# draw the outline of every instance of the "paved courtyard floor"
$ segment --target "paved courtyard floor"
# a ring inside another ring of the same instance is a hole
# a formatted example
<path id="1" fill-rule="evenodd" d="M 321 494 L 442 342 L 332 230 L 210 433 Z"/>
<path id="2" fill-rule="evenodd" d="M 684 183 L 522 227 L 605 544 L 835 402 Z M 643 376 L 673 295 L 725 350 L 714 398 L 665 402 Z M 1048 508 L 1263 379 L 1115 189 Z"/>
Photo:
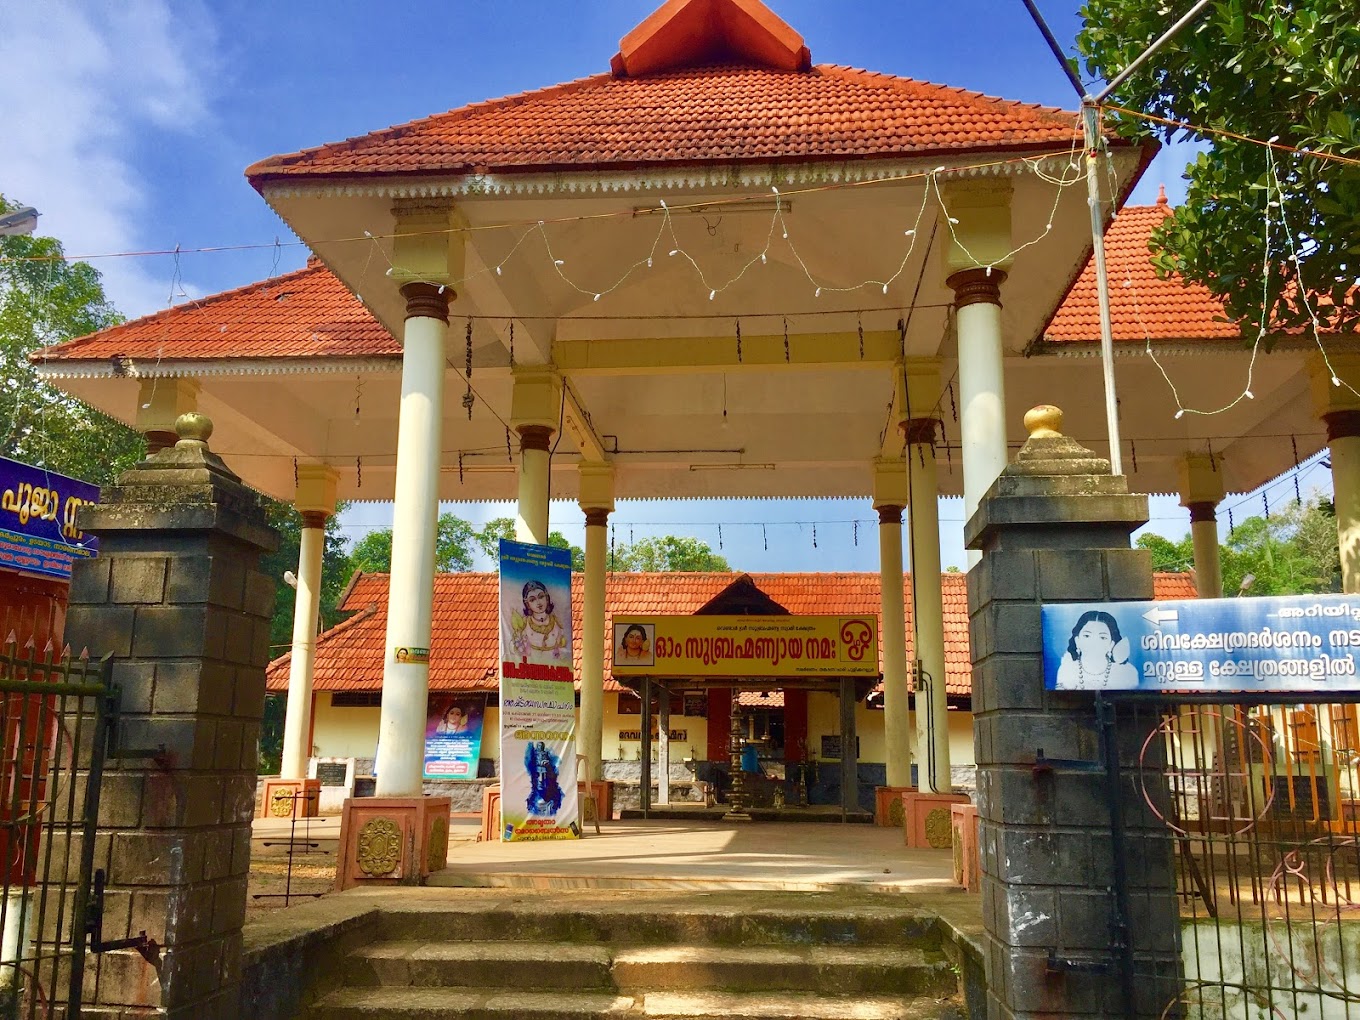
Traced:
<path id="1" fill-rule="evenodd" d="M 819 891 L 854 887 L 889 892 L 953 892 L 951 852 L 906 848 L 901 830 L 862 824 L 632 820 L 604 822 L 599 836 L 592 831 L 579 840 L 515 843 L 477 842 L 477 819 L 453 818 L 447 869 L 430 877 L 429 885 L 490 888 L 700 889 Z M 339 817 L 326 817 L 296 824 L 261 819 L 254 822 L 254 871 L 283 873 L 291 830 L 298 865 L 332 867 L 339 833 Z"/>

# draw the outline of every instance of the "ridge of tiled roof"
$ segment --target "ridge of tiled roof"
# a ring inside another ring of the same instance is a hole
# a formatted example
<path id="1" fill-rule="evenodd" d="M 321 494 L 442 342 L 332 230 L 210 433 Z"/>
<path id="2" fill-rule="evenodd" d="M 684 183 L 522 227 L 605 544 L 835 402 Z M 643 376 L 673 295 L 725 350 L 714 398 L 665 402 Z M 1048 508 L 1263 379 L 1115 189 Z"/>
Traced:
<path id="1" fill-rule="evenodd" d="M 499 661 L 499 575 L 492 573 L 461 573 L 436 576 L 430 666 L 430 690 L 496 690 Z M 328 631 L 318 643 L 313 685 L 316 691 L 381 690 L 384 655 L 388 574 L 357 574 L 340 609 L 365 612 Z M 606 583 L 607 629 L 615 615 L 659 615 L 693 612 L 743 575 L 739 572 L 697 573 L 609 573 Z M 811 573 L 750 573 L 759 589 L 797 615 L 880 615 L 879 574 L 864 572 Z M 952 572 L 942 574 L 945 634 L 946 688 L 950 698 L 971 697 L 971 667 L 965 574 Z M 1189 574 L 1154 574 L 1154 595 L 1159 600 L 1197 597 Z M 278 693 L 287 689 L 289 655 L 283 655 L 268 665 L 268 690 Z M 580 634 L 584 578 L 573 574 L 573 634 Z M 609 676 L 612 660 L 612 638 L 606 637 L 606 690 L 622 689 Z M 909 650 L 911 637 L 911 577 L 907 574 L 904 583 Z M 576 641 L 574 665 L 579 678 L 581 643 Z"/>
<path id="2" fill-rule="evenodd" d="M 246 175 L 258 189 L 273 179 L 314 176 L 517 172 L 654 166 L 710 162 L 781 161 L 935 155 L 953 151 L 1027 150 L 1070 143 L 1078 133 L 1075 112 L 990 97 L 979 92 L 832 64 L 817 64 L 807 71 L 789 71 L 740 63 L 674 69 L 633 78 L 602 74 L 455 109 L 338 142 L 266 158 L 247 168 Z"/>
<path id="3" fill-rule="evenodd" d="M 176 306 L 32 353 L 31 362 L 107 360 L 116 357 L 166 360 L 400 356 L 401 348 L 394 338 L 320 261 L 310 259 L 304 268 Z"/>

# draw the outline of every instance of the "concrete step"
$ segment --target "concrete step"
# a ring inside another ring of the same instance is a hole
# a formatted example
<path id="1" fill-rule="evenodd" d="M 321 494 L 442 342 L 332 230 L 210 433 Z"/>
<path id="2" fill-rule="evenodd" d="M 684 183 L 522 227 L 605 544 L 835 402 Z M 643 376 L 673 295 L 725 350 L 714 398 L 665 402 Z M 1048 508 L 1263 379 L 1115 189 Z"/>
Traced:
<path id="1" fill-rule="evenodd" d="M 350 954 L 345 970 L 346 984 L 357 986 L 390 986 L 495 987 L 509 984 L 532 990 L 556 989 L 646 991 L 721 989 L 733 991 L 817 991 L 828 994 L 947 995 L 956 988 L 956 978 L 943 954 L 913 948 L 798 946 L 751 946 L 747 947 L 669 946 L 612 950 L 602 945 L 518 942 L 463 942 L 429 943 L 401 941 L 372 945 Z"/>
<path id="2" fill-rule="evenodd" d="M 513 1018 L 559 1018 L 566 1020 L 581 1018 L 635 1018 L 641 1015 L 633 998 L 606 992 L 593 992 L 474 990 L 433 987 L 417 988 L 343 988 L 331 993 L 312 1005 L 305 1015 L 306 1020 L 452 1020 L 509 1020 Z"/>
<path id="3" fill-rule="evenodd" d="M 580 895 L 565 903 L 560 896 L 551 898 L 552 909 L 544 911 L 542 894 L 525 893 L 493 905 L 473 898 L 461 907 L 452 901 L 426 907 L 394 907 L 383 911 L 380 938 L 429 942 L 506 940 L 630 946 L 675 945 L 749 946 L 754 945 L 877 945 L 940 949 L 940 931 L 932 913 L 881 896 L 872 904 L 845 904 L 845 897 L 822 894 L 743 894 L 693 893 L 652 897 L 645 893 L 603 895 L 598 899 Z"/>
<path id="4" fill-rule="evenodd" d="M 957 978 L 943 954 L 913 948 L 805 946 L 752 946 L 746 947 L 668 946 L 616 951 L 612 969 L 613 985 L 621 990 L 682 991 L 711 989 L 738 992 L 783 992 L 814 991 L 830 995 L 948 995 L 957 989 Z"/>
<path id="5" fill-rule="evenodd" d="M 617 1020 L 695 1020 L 722 1017 L 728 1020 L 962 1020 L 964 1014 L 955 1001 L 927 999 L 906 1002 L 896 997 L 834 996 L 803 994 L 692 992 L 651 992 L 641 998 L 607 993 L 478 991 L 444 988 L 345 988 L 332 993 L 311 1007 L 305 1020 L 476 1020 L 610 1018 Z"/>
<path id="6" fill-rule="evenodd" d="M 848 997 L 800 994 L 697 992 L 659 992 L 645 994 L 640 1015 L 648 1020 L 697 1020 L 703 1018 L 723 1017 L 727 1020 L 962 1020 L 963 1014 L 953 1002 L 946 1000 L 920 1000 L 904 1002 L 901 998 L 856 996 Z"/>
<path id="7" fill-rule="evenodd" d="M 553 944 L 508 941 L 423 943 L 414 940 L 379 943 L 359 949 L 348 957 L 344 975 L 347 984 L 354 986 L 461 986 L 479 988 L 515 986 L 538 990 L 555 989 L 599 990 L 612 989 L 610 951 L 603 945 Z"/>

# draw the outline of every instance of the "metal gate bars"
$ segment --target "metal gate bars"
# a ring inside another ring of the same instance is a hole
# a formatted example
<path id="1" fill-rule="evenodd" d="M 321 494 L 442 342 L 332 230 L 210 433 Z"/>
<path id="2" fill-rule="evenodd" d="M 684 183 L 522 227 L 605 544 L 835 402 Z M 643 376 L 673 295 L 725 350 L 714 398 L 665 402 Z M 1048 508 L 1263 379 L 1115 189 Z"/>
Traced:
<path id="1" fill-rule="evenodd" d="M 72 660 L 69 649 L 55 657 L 51 645 L 39 655 L 32 641 L 21 651 L 12 633 L 0 652 L 0 860 L 3 870 L 0 904 L 0 1019 L 9 1020 L 80 1016 L 87 941 L 91 926 L 91 890 L 100 784 L 117 707 L 108 659 L 91 662 L 86 655 Z"/>
<path id="2" fill-rule="evenodd" d="M 1112 722 L 1105 741 L 1115 861 L 1115 916 L 1135 925 L 1150 913 L 1140 910 L 1137 882 L 1129 883 L 1143 862 L 1168 852 L 1175 863 L 1177 916 L 1168 922 L 1180 926 L 1182 972 L 1160 1015 L 1193 1018 L 1360 1018 L 1360 706 L 1311 695 L 1238 696 L 1226 703 L 1220 695 L 1133 695 L 1121 695 L 1105 703 Z M 1126 980 L 1144 981 L 1127 954 L 1118 962 Z"/>

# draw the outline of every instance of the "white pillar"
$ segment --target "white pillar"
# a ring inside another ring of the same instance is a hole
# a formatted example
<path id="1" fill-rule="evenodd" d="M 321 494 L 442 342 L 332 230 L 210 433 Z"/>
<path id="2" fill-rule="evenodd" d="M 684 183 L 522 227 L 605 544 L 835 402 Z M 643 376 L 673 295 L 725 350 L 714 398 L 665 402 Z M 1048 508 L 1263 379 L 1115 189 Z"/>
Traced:
<path id="1" fill-rule="evenodd" d="M 547 545 L 549 528 L 549 452 L 552 430 L 543 425 L 520 425 L 517 430 L 520 436 L 521 461 L 519 466 L 516 538 L 519 542 L 542 545 Z"/>
<path id="2" fill-rule="evenodd" d="M 947 283 L 955 290 L 956 325 L 958 341 L 961 447 L 964 481 L 965 520 L 972 517 L 982 497 L 1007 464 L 1006 415 L 1004 385 L 1004 364 L 999 287 L 1007 275 L 999 270 L 972 269 L 949 276 Z M 971 551 L 970 565 L 976 562 L 981 553 Z"/>
<path id="3" fill-rule="evenodd" d="M 1360 399 L 1352 388 L 1360 389 L 1360 354 L 1338 352 L 1330 355 L 1329 362 L 1314 354 L 1311 367 L 1314 410 L 1326 426 L 1331 464 L 1336 522 L 1343 592 L 1350 594 L 1360 593 Z"/>
<path id="4" fill-rule="evenodd" d="M 1360 411 L 1331 412 L 1324 416 L 1328 431 L 1343 592 L 1350 594 L 1360 593 Z"/>
<path id="5" fill-rule="evenodd" d="M 613 468 L 607 465 L 583 464 L 578 468 L 580 501 L 585 514 L 585 569 L 582 614 L 582 656 L 580 698 L 579 752 L 587 757 L 588 779 L 602 779 L 602 741 L 606 613 L 607 521 L 613 506 Z"/>
<path id="6" fill-rule="evenodd" d="M 302 523 L 297 575 L 288 691 L 280 775 L 285 778 L 306 778 L 311 751 L 311 734 L 314 668 L 318 627 L 320 592 L 327 512 L 314 509 L 301 510 Z"/>
<path id="7" fill-rule="evenodd" d="M 910 482 L 911 569 L 913 578 L 913 601 L 914 647 L 921 670 L 928 676 L 928 689 L 922 690 L 924 677 L 917 676 L 915 704 L 918 788 L 921 792 L 952 793 L 952 782 L 948 727 L 938 509 L 938 486 L 935 441 L 941 422 L 934 418 L 914 418 L 901 423 L 908 443 L 906 453 Z"/>
<path id="8" fill-rule="evenodd" d="M 1222 598 L 1223 589 L 1216 507 L 1226 493 L 1221 469 L 1222 457 L 1187 452 L 1178 465 L 1180 481 L 1180 502 L 1190 513 L 1196 587 L 1199 598 Z"/>
<path id="9" fill-rule="evenodd" d="M 147 454 L 151 455 L 176 443 L 178 438 L 174 425 L 180 415 L 198 410 L 197 399 L 201 386 L 197 380 L 186 378 L 165 378 L 158 377 L 140 379 L 136 418 L 136 429 L 143 434 L 147 444 Z"/>
<path id="10" fill-rule="evenodd" d="M 905 471 L 900 461 L 879 460 L 875 465 L 874 506 L 879 516 L 878 534 L 880 554 L 881 620 L 885 741 L 886 785 L 891 788 L 910 787 L 911 735 L 906 644 L 902 542 L 902 512 L 907 500 Z"/>
<path id="11" fill-rule="evenodd" d="M 428 652 L 430 644 L 441 451 L 442 411 L 449 290 L 428 283 L 410 283 L 401 288 L 407 302 L 403 344 L 403 367 L 394 501 L 393 540 L 375 793 L 379 796 L 409 797 L 422 795 L 423 754 L 428 694 Z"/>
<path id="12" fill-rule="evenodd" d="M 549 453 L 553 438 L 565 409 L 562 381 L 552 369 L 541 366 L 523 366 L 515 370 L 511 406 L 511 426 L 520 437 L 520 452 L 518 499 L 516 521 L 516 540 L 525 543 L 547 545 L 549 529 Z"/>

